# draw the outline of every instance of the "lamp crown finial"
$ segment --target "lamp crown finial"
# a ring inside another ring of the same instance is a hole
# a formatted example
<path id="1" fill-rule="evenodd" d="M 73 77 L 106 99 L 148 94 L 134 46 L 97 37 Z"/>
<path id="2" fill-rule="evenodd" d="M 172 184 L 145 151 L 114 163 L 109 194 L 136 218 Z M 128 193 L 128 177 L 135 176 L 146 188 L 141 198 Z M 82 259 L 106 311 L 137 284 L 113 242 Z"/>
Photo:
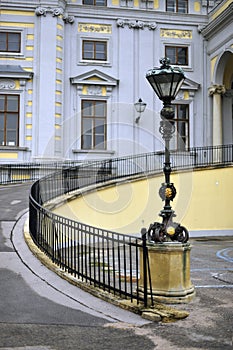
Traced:
<path id="1" fill-rule="evenodd" d="M 170 59 L 167 57 L 162 58 L 160 59 L 161 67 L 162 68 L 169 68 L 170 66 Z"/>

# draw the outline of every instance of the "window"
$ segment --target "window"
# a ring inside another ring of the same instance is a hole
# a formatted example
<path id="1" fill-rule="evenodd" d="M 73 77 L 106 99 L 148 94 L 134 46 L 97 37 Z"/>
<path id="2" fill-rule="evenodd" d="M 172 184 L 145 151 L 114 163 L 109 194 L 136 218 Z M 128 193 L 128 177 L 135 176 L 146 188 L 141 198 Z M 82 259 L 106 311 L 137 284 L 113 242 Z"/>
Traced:
<path id="1" fill-rule="evenodd" d="M 82 130 L 81 149 L 98 149 L 102 150 L 106 148 L 105 144 L 106 144 L 106 101 L 90 100 L 82 100 Z"/>
<path id="2" fill-rule="evenodd" d="M 0 145 L 5 146 L 18 146 L 19 144 L 18 140 L 19 118 L 19 96 L 17 95 L 0 95 Z"/>
<path id="3" fill-rule="evenodd" d="M 189 106 L 185 104 L 176 104 L 178 105 L 174 105 L 175 111 L 175 118 L 174 118 L 176 130 L 175 136 L 173 142 L 175 142 L 174 148 L 180 151 L 183 151 L 189 148 Z"/>
<path id="4" fill-rule="evenodd" d="M 166 11 L 170 12 L 187 13 L 188 13 L 188 0 L 166 0 Z"/>
<path id="5" fill-rule="evenodd" d="M 6 32 L 0 32 L 0 51 L 3 52 L 11 52 L 18 53 L 20 52 L 21 44 L 21 35 L 20 33 Z"/>
<path id="6" fill-rule="evenodd" d="M 133 7 L 133 0 L 121 0 L 120 5 L 120 6 L 125 7 Z"/>
<path id="7" fill-rule="evenodd" d="M 169 58 L 171 64 L 180 65 L 188 65 L 188 47 L 178 46 L 166 46 L 165 49 L 165 56 Z"/>
<path id="8" fill-rule="evenodd" d="M 106 6 L 106 0 L 83 0 L 83 4 L 86 5 L 101 6 Z"/>
<path id="9" fill-rule="evenodd" d="M 107 42 L 103 41 L 97 41 L 83 40 L 82 54 L 82 58 L 86 60 L 91 60 L 106 61 L 107 59 Z"/>

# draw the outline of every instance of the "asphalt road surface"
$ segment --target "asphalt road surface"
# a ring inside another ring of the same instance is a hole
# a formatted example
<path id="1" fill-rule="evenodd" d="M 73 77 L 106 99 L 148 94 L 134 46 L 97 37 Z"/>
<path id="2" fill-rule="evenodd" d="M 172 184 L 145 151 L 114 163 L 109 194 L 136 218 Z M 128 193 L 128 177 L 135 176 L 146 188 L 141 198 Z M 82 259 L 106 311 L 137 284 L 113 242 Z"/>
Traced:
<path id="1" fill-rule="evenodd" d="M 173 323 L 154 323 L 144 320 L 138 316 L 109 304 L 93 297 L 65 281 L 44 267 L 31 253 L 24 242 L 22 232 L 28 206 L 29 184 L 0 186 L 0 341 L 0 350 L 67 350 L 71 349 L 122 350 L 141 349 L 145 350 L 210 349 L 232 349 L 233 321 L 233 237 L 214 239 L 198 239 L 192 240 L 193 247 L 191 253 L 191 277 L 196 289 L 196 297 L 191 303 L 175 306 L 179 309 L 190 311 L 189 317 L 184 320 Z"/>

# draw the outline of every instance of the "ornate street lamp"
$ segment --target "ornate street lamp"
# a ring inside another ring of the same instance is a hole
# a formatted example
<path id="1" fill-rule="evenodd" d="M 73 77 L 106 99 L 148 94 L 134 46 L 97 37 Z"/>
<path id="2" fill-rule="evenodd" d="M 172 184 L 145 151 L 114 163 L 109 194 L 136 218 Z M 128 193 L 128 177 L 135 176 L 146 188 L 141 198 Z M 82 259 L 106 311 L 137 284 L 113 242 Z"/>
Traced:
<path id="1" fill-rule="evenodd" d="M 161 210 L 160 215 L 162 218 L 162 223 L 156 222 L 150 225 L 148 232 L 148 237 L 150 241 L 159 242 L 172 241 L 176 241 L 184 243 L 188 241 L 189 237 L 188 230 L 183 226 L 173 221 L 173 217 L 177 216 L 171 206 L 170 202 L 175 198 L 176 190 L 173 183 L 170 182 L 171 167 L 170 158 L 170 141 L 175 130 L 174 115 L 174 109 L 171 103 L 171 101 L 175 99 L 178 92 L 185 78 L 183 71 L 179 68 L 170 66 L 170 60 L 166 57 L 160 60 L 161 66 L 160 68 L 153 68 L 147 72 L 146 77 L 159 99 L 163 101 L 163 107 L 161 111 L 161 118 L 159 132 L 160 132 L 165 143 L 165 159 L 163 171 L 165 176 L 165 181 L 161 186 L 159 193 L 161 198 L 165 203 L 163 210 Z"/>
<path id="2" fill-rule="evenodd" d="M 146 106 L 146 103 L 142 101 L 142 100 L 140 97 L 138 101 L 134 103 L 134 107 L 135 107 L 137 113 L 139 114 L 136 119 L 135 122 L 138 123 L 140 119 L 141 115 L 145 110 Z"/>

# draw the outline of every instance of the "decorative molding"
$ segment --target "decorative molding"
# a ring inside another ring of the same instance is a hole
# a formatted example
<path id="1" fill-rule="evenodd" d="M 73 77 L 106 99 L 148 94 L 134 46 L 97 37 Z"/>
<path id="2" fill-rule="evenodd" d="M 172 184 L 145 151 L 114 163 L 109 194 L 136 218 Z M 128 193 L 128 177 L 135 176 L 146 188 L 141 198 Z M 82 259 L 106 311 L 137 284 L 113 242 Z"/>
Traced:
<path id="1" fill-rule="evenodd" d="M 88 72 L 82 74 L 75 77 L 70 77 L 71 84 L 80 85 L 87 85 L 91 86 L 95 85 L 100 86 L 105 86 L 107 89 L 107 86 L 112 87 L 112 86 L 116 86 L 118 84 L 118 80 L 96 69 L 95 69 Z"/>
<path id="2" fill-rule="evenodd" d="M 64 13 L 64 10 L 60 7 L 51 8 L 41 7 L 37 7 L 35 10 L 35 14 L 38 16 L 42 16 L 46 17 L 47 13 L 50 13 L 54 17 L 62 16 L 62 20 L 63 19 L 65 23 L 70 23 L 71 25 L 74 21 L 74 16 L 69 16 L 68 13 Z"/>
<path id="3" fill-rule="evenodd" d="M 140 29 L 144 29 L 144 27 L 145 23 L 141 21 L 135 20 L 130 21 L 128 22 L 128 26 L 129 28 Z"/>
<path id="4" fill-rule="evenodd" d="M 78 32 L 83 32 L 100 33 L 104 33 L 111 34 L 112 32 L 112 27 L 110 24 L 106 24 L 88 23 L 79 23 L 78 26 Z"/>
<path id="5" fill-rule="evenodd" d="M 15 89 L 16 85 L 14 80 L 8 79 L 0 79 L 0 87 L 1 91 L 3 89 Z"/>
<path id="6" fill-rule="evenodd" d="M 202 25 L 199 24 L 197 29 L 199 34 L 200 32 L 201 34 L 202 30 L 206 27 L 203 25 Z"/>
<path id="7" fill-rule="evenodd" d="M 64 14 L 64 12 L 62 8 L 56 8 L 52 9 L 52 16 L 55 17 L 59 16 Z"/>
<path id="8" fill-rule="evenodd" d="M 122 19 L 117 19 L 116 24 L 119 27 L 123 28 L 126 26 L 127 26 L 131 29 L 143 29 L 146 27 L 150 30 L 155 30 L 157 26 L 156 22 L 148 22 L 136 20 Z"/>
<path id="9" fill-rule="evenodd" d="M 35 10 L 35 14 L 38 16 L 46 16 L 47 12 L 47 9 L 43 7 L 37 7 Z"/>
<path id="10" fill-rule="evenodd" d="M 33 72 L 25 71 L 21 66 L 15 65 L 0 65 L 0 77 L 1 81 L 8 81 L 19 80 L 21 86 L 25 83 L 27 83 L 25 81 L 32 78 L 33 76 Z"/>
<path id="11" fill-rule="evenodd" d="M 45 16 L 46 18 L 47 13 L 53 14 L 51 15 L 54 17 L 56 17 L 64 14 L 64 13 L 63 9 L 59 7 L 57 8 L 49 8 L 41 7 L 37 7 L 35 10 L 35 14 L 38 16 Z"/>
<path id="12" fill-rule="evenodd" d="M 208 88 L 209 96 L 213 96 L 215 94 L 219 94 L 223 95 L 226 91 L 225 86 L 223 85 L 214 84 Z"/>
<path id="13" fill-rule="evenodd" d="M 93 96 L 100 96 L 104 98 L 108 98 L 112 93 L 113 88 L 118 84 L 118 80 L 110 76 L 95 69 L 86 73 L 70 78 L 70 80 L 71 84 L 76 85 L 76 88 L 79 96 L 84 96 L 88 95 Z"/>
<path id="14" fill-rule="evenodd" d="M 101 96 L 102 94 L 102 86 L 94 85 L 90 85 L 88 86 L 87 87 L 87 94 L 90 95 L 97 95 Z"/>
<path id="15" fill-rule="evenodd" d="M 65 23 L 70 23 L 70 24 L 74 23 L 74 16 L 71 16 L 67 14 L 69 13 L 64 13 L 63 18 L 63 19 Z"/>
<path id="16" fill-rule="evenodd" d="M 168 29 L 160 29 L 160 37 L 170 38 L 187 39 L 192 39 L 192 30 L 186 30 Z"/>
<path id="17" fill-rule="evenodd" d="M 184 94 L 185 96 L 184 91 L 181 91 L 181 89 L 177 95 L 175 100 L 177 101 L 180 100 L 184 100 Z"/>

